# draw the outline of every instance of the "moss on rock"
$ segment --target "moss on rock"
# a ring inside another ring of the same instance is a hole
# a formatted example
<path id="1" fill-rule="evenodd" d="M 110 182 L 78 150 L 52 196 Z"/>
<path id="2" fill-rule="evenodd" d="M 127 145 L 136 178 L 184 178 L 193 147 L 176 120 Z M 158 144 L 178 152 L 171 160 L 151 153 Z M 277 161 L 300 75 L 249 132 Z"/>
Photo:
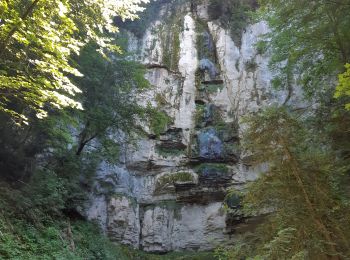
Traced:
<path id="1" fill-rule="evenodd" d="M 195 179 L 194 174 L 193 174 L 189 172 L 177 172 L 175 173 L 171 173 L 163 175 L 157 179 L 155 188 L 155 192 L 157 193 L 161 193 L 163 189 L 168 188 L 166 187 L 174 185 L 177 183 L 182 183 L 195 182 Z"/>
<path id="2" fill-rule="evenodd" d="M 179 156 L 185 154 L 186 150 L 186 148 L 181 149 L 176 147 L 177 148 L 164 147 L 157 145 L 156 148 L 156 152 L 160 155 L 165 157 L 170 156 Z"/>
<path id="3" fill-rule="evenodd" d="M 216 172 L 224 174 L 228 174 L 229 170 L 228 166 L 226 164 L 220 163 L 205 163 L 198 165 L 195 169 L 195 171 L 199 174 L 206 174 L 206 172 Z"/>

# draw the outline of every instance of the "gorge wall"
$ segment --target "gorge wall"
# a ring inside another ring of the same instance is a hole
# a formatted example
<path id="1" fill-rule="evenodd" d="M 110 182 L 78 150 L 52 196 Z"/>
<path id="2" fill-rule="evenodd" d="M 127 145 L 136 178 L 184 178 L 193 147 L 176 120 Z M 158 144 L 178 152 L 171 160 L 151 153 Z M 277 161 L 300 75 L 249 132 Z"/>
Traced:
<path id="1" fill-rule="evenodd" d="M 270 82 L 273 76 L 268 67 L 269 55 L 255 46 L 260 36 L 268 31 L 267 25 L 263 22 L 247 25 L 239 40 L 235 42 L 229 30 L 222 27 L 218 20 L 212 20 L 208 14 L 209 0 L 198 3 L 179 1 L 160 1 L 157 7 L 157 19 L 153 20 L 141 36 L 128 31 L 128 49 L 134 59 L 139 61 L 147 67 L 146 77 L 153 87 L 139 96 L 140 103 L 146 105 L 150 104 L 167 114 L 169 122 L 166 128 L 158 136 L 147 126 L 143 126 L 148 135 L 140 138 L 136 145 L 125 145 L 118 164 L 112 165 L 106 162 L 101 164 L 97 173 L 93 191 L 87 213 L 89 219 L 98 221 L 105 232 L 111 239 L 149 252 L 163 252 L 185 250 L 209 250 L 217 246 L 233 242 L 236 232 L 242 232 L 254 225 L 255 218 L 246 219 L 241 216 L 239 205 L 239 198 L 234 196 L 226 199 L 227 189 L 241 190 L 246 183 L 256 178 L 260 170 L 249 167 L 249 159 L 240 148 L 239 140 L 244 128 L 240 120 L 243 116 L 256 111 L 260 108 L 275 103 L 282 103 L 288 100 L 288 93 L 272 89 Z M 229 206 L 227 210 L 223 207 L 225 202 Z"/>

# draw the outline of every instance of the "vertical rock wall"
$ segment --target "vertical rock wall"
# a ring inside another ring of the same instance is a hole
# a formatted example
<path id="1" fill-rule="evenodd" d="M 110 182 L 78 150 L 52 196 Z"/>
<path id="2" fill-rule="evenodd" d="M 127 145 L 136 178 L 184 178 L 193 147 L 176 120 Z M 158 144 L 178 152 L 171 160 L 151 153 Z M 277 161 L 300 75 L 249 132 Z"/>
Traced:
<path id="1" fill-rule="evenodd" d="M 228 213 L 222 206 L 229 186 L 240 190 L 246 182 L 256 179 L 259 170 L 250 168 L 240 150 L 239 143 L 240 134 L 245 128 L 239 124 L 241 117 L 262 107 L 274 103 L 283 103 L 288 93 L 272 91 L 270 84 L 272 75 L 268 68 L 268 55 L 257 51 L 255 46 L 260 36 L 268 31 L 267 25 L 263 22 L 247 26 L 242 36 L 241 46 L 237 46 L 228 32 L 215 21 L 210 21 L 207 10 L 209 4 L 205 1 L 195 7 L 188 1 L 177 0 L 159 4 L 158 20 L 153 21 L 141 39 L 129 32 L 129 52 L 134 53 L 134 58 L 145 64 L 148 69 L 146 76 L 153 88 L 140 96 L 140 103 L 146 106 L 148 103 L 166 113 L 172 121 L 157 138 L 148 127 L 143 126 L 150 136 L 141 138 L 136 146 L 125 148 L 118 165 L 101 164 L 96 177 L 94 190 L 86 213 L 90 219 L 98 220 L 105 232 L 114 240 L 149 252 L 165 252 L 177 250 L 209 250 L 219 245 L 233 242 L 236 229 L 247 221 L 239 214 L 239 198 L 231 198 L 227 203 L 231 208 Z"/>

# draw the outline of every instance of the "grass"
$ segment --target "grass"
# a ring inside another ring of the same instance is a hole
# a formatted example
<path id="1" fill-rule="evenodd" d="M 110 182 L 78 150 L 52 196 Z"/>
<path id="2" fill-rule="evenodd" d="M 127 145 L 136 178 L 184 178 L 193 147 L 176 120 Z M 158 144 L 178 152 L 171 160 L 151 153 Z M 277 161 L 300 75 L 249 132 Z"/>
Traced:
<path id="1" fill-rule="evenodd" d="M 150 254 L 124 246 L 113 243 L 101 234 L 98 228 L 95 224 L 82 221 L 71 222 L 71 228 L 72 240 L 68 240 L 67 231 L 68 223 L 63 221 L 56 222 L 44 227 L 39 228 L 22 221 L 10 222 L 1 218 L 0 223 L 1 236 L 0 237 L 0 259 L 34 259 L 60 259 L 83 260 L 87 259 L 102 260 L 132 260 L 136 259 L 143 260 L 189 260 L 214 259 L 213 253 L 176 252 L 163 255 L 156 255 Z M 74 245 L 74 250 L 71 246 Z"/>
<path id="2" fill-rule="evenodd" d="M 0 182 L 0 259 L 23 260 L 21 259 L 40 260 L 49 260 L 53 259 L 62 260 L 86 260 L 90 259 L 99 260 L 172 260 L 184 260 L 215 259 L 211 253 L 177 252 L 171 253 L 164 255 L 156 255 L 150 254 L 111 242 L 109 239 L 102 234 L 98 226 L 94 223 L 82 220 L 70 220 L 63 215 L 52 216 L 46 215 L 44 219 L 37 219 L 35 215 L 33 220 L 24 214 L 21 214 L 22 210 L 18 208 L 20 204 L 15 199 L 20 196 L 21 191 L 15 190 L 8 186 Z M 180 206 L 174 201 L 160 203 L 161 206 L 178 210 Z M 184 173 L 179 173 L 176 177 L 180 180 L 188 179 Z M 36 211 L 40 216 L 45 214 Z"/>
<path id="3" fill-rule="evenodd" d="M 162 191 L 166 186 L 176 184 L 174 183 L 181 182 L 194 182 L 194 177 L 191 173 L 187 172 L 179 172 L 175 173 L 172 173 L 166 174 L 160 177 L 157 181 L 155 191 L 158 193 Z"/>
<path id="4" fill-rule="evenodd" d="M 168 105 L 168 103 L 164 94 L 160 93 L 158 93 L 155 95 L 155 99 L 157 103 L 157 104 L 159 107 Z"/>
<path id="5" fill-rule="evenodd" d="M 164 51 L 163 56 L 163 64 L 166 66 L 171 70 L 177 71 L 178 69 L 178 64 L 180 56 L 180 33 L 182 28 L 176 24 L 174 25 L 164 27 L 167 29 L 163 32 L 166 34 L 166 38 L 162 40 L 164 45 L 163 48 Z"/>
<path id="6" fill-rule="evenodd" d="M 195 169 L 195 171 L 199 174 L 203 174 L 205 170 L 210 171 L 214 171 L 222 173 L 227 174 L 229 170 L 226 164 L 218 163 L 205 163 L 198 165 Z"/>
<path id="7" fill-rule="evenodd" d="M 196 104 L 195 121 L 196 128 L 197 127 L 201 127 L 203 120 L 204 122 L 204 117 L 205 105 L 197 104 Z"/>
<path id="8" fill-rule="evenodd" d="M 112 259 L 119 259 L 123 260 L 130 259 L 125 255 L 120 246 L 114 244 L 101 234 L 97 226 L 92 223 L 84 221 L 76 221 L 69 224 L 67 221 L 61 220 L 56 221 L 43 225 L 37 226 L 20 219 L 6 219 L 2 217 L 0 220 L 0 228 L 1 232 L 0 241 L 0 259 L 79 259 Z"/>
<path id="9" fill-rule="evenodd" d="M 147 112 L 150 117 L 150 128 L 157 137 L 161 136 L 159 135 L 165 132 L 167 126 L 172 122 L 172 118 L 162 111 L 157 108 L 154 108 L 149 105 L 147 108 Z"/>
<path id="10" fill-rule="evenodd" d="M 156 148 L 156 152 L 160 155 L 164 157 L 173 156 L 180 156 L 186 153 L 186 148 L 182 149 L 176 148 L 168 148 L 162 147 L 157 145 Z"/>

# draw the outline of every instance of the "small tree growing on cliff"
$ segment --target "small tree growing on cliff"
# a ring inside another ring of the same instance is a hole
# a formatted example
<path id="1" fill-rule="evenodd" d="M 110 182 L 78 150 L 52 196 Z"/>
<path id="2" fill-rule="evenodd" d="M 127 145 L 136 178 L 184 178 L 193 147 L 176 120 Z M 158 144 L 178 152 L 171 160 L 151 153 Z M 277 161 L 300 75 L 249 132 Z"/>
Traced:
<path id="1" fill-rule="evenodd" d="M 85 108 L 85 110 L 78 113 L 79 121 L 82 121 L 82 128 L 79 135 L 79 139 L 77 147 L 76 154 L 80 155 L 83 150 L 88 143 L 97 138 L 100 142 L 104 150 L 112 150 L 118 147 L 118 145 L 109 133 L 113 132 L 116 133 L 120 131 L 126 134 L 137 130 L 136 121 L 144 117 L 145 109 L 137 104 L 136 95 L 139 92 L 149 87 L 149 83 L 144 77 L 145 70 L 142 65 L 131 61 L 127 61 L 121 55 L 110 58 L 106 58 L 97 51 L 96 52 L 97 45 L 93 43 L 89 43 L 81 52 L 77 60 L 78 68 L 85 76 L 76 78 L 75 81 L 82 90 L 81 101 Z"/>

